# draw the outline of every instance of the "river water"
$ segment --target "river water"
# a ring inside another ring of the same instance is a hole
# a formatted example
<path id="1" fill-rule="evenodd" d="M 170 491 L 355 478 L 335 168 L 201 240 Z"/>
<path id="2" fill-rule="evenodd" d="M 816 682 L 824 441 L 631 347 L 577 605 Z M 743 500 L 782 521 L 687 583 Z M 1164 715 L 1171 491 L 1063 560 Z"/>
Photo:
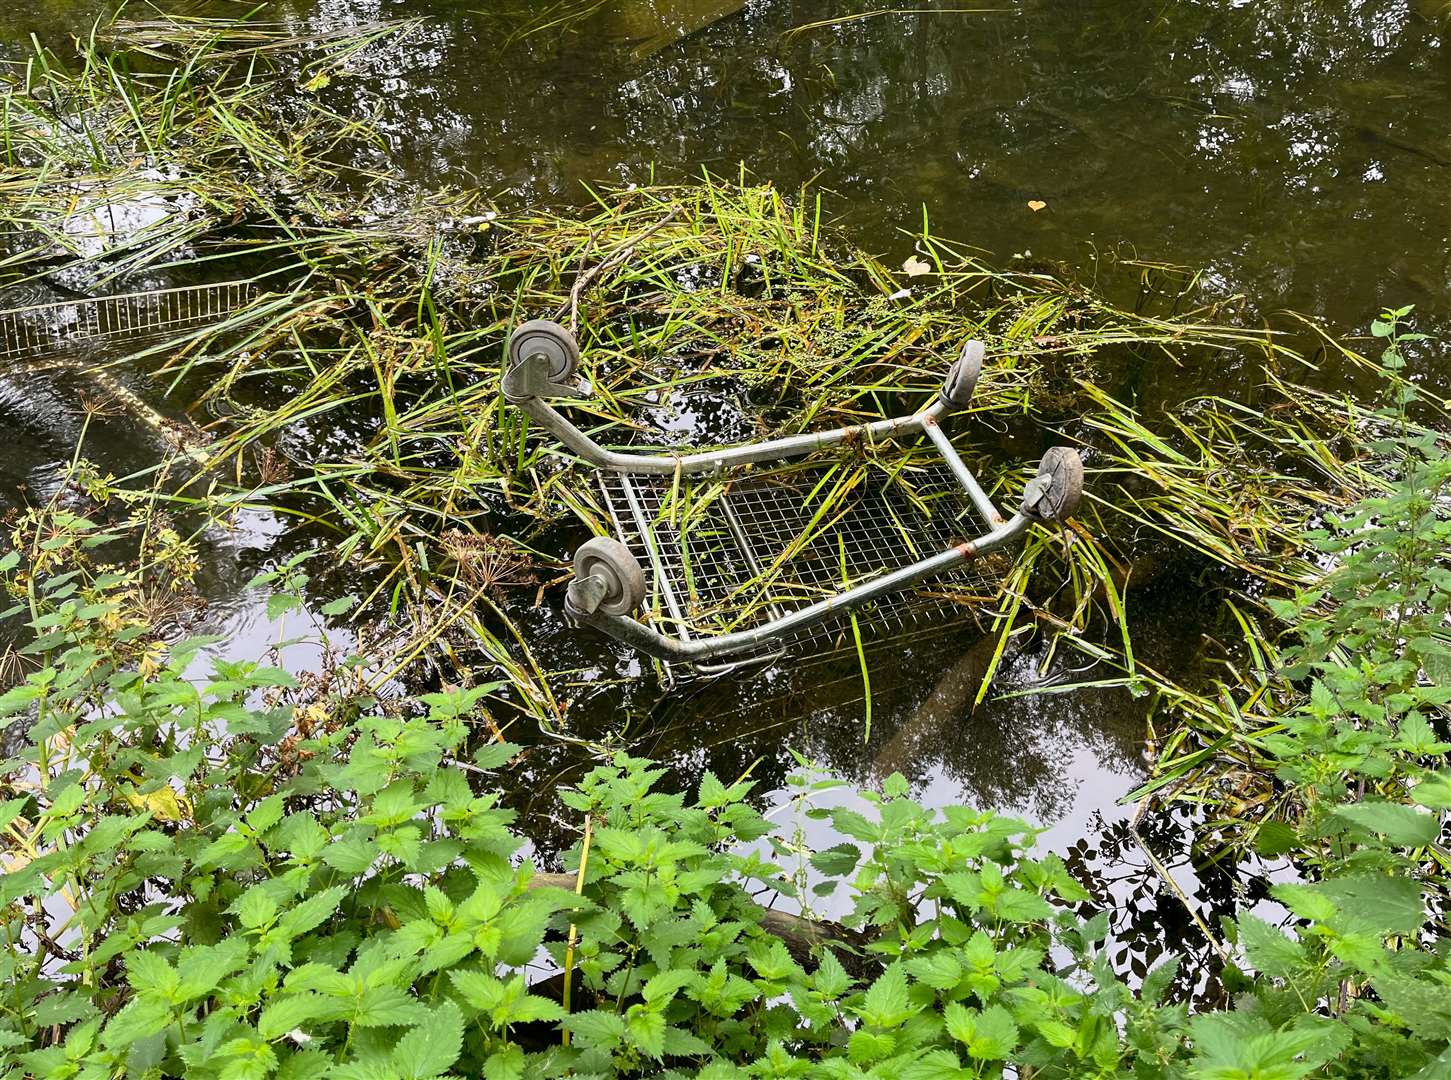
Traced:
<path id="1" fill-rule="evenodd" d="M 1234 317 L 1251 323 L 1287 307 L 1354 334 L 1384 305 L 1416 304 L 1420 329 L 1443 336 L 1451 326 L 1451 28 L 1441 1 L 1342 4 L 1281 0 L 1251 4 L 1064 0 L 928 5 L 918 14 L 872 14 L 870 7 L 796 0 L 612 0 L 555 4 L 365 0 L 273 0 L 264 15 L 310 32 L 398 17 L 424 16 L 411 35 L 360 55 L 340 95 L 356 111 L 377 115 L 391 164 L 417 185 L 482 188 L 500 207 L 583 202 L 586 184 L 684 180 L 708 171 L 825 190 L 829 213 L 854 241 L 900 264 L 926 217 L 933 232 L 975 245 L 990 263 L 1059 266 L 1136 304 L 1140 280 L 1191 282 L 1194 301 L 1232 298 Z M 863 744 L 863 693 L 856 656 L 713 683 L 658 687 L 630 657 L 566 630 L 551 605 L 518 615 L 538 654 L 570 675 L 573 728 L 593 736 L 627 729 L 636 749 L 664 757 L 690 776 L 708 766 L 727 779 L 751 768 L 768 789 L 780 789 L 796 750 L 849 780 L 870 783 L 897 769 L 928 802 L 964 801 L 1018 811 L 1049 826 L 1046 842 L 1086 866 L 1125 820 L 1117 801 L 1143 777 L 1145 703 L 1116 688 L 1019 697 L 1041 674 L 1031 651 L 1006 663 L 987 702 L 975 710 L 942 679 L 972 643 L 946 634 L 885 655 L 873 673 L 873 737 Z M 11 445 L 0 464 L 0 505 L 31 501 L 53 486 L 77 434 L 74 386 L 0 371 L 0 419 Z M 246 648 L 276 634 L 241 584 L 288 546 L 288 529 L 267 515 L 254 515 L 239 532 L 215 539 L 205 572 L 214 625 Z M 1214 613 L 1198 581 L 1171 579 L 1132 599 L 1140 653 L 1170 671 L 1190 662 Z M 58 46 L 66 29 L 83 30 L 95 12 L 60 0 L 21 0 L 0 17 L 0 49 L 17 56 L 31 32 Z M 153 451 L 144 434 L 104 421 L 88 450 L 117 474 L 142 468 Z M 578 759 L 548 756 L 530 767 L 529 786 L 547 789 L 580 767 Z M 1417 359 L 1429 381 L 1445 382 L 1429 345 Z M 1183 376 L 1212 386 L 1214 372 Z"/>

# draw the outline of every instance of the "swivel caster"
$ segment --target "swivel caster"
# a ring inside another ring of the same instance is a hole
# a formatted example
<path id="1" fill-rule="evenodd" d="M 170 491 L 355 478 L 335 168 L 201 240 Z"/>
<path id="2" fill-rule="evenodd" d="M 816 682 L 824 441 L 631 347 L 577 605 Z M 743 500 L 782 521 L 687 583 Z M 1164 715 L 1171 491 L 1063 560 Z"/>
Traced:
<path id="1" fill-rule="evenodd" d="M 615 616 L 627 615 L 641 606 L 646 596 L 646 583 L 643 571 L 638 561 L 625 544 L 611 537 L 594 537 L 576 550 L 573 563 L 575 575 L 566 592 L 566 611 L 575 615 L 590 615 L 599 612 Z"/>
<path id="2" fill-rule="evenodd" d="M 583 396 L 572 381 L 580 359 L 579 347 L 573 334 L 563 326 L 548 320 L 531 320 L 520 325 L 511 333 L 508 344 L 508 358 L 503 380 L 503 390 L 507 401 L 518 402 L 534 397 L 558 397 Z"/>
<path id="3" fill-rule="evenodd" d="M 1052 447 L 1044 454 L 1034 479 L 1026 486 L 1020 510 L 1026 516 L 1041 521 L 1050 521 L 1061 524 L 1067 521 L 1076 511 L 1081 500 L 1084 482 L 1083 462 L 1077 451 L 1066 447 Z"/>
<path id="4" fill-rule="evenodd" d="M 964 345 L 957 360 L 951 365 L 940 393 L 941 400 L 955 411 L 964 409 L 968 406 L 980 378 L 985 357 L 985 344 L 973 338 Z"/>

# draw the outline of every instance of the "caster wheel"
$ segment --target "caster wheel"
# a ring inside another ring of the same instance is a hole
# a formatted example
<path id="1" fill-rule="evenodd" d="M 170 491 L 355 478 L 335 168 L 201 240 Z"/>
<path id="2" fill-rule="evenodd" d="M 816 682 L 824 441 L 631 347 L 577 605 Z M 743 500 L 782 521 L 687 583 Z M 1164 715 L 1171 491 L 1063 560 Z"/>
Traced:
<path id="1" fill-rule="evenodd" d="M 561 384 L 574 374 L 580 358 L 579 348 L 573 335 L 563 326 L 548 320 L 530 320 L 516 327 L 510 336 L 508 347 L 510 368 L 520 365 L 528 357 L 541 353 L 549 357 L 549 381 Z"/>
<path id="2" fill-rule="evenodd" d="M 963 409 L 968 406 L 980 378 L 985 356 L 985 344 L 973 338 L 964 345 L 957 360 L 951 365 L 941 392 L 941 398 L 955 409 Z"/>
<path id="3" fill-rule="evenodd" d="M 579 580 L 597 574 L 609 584 L 604 598 L 599 604 L 597 610 L 613 615 L 625 615 L 635 610 L 643 603 L 646 593 L 646 582 L 642 568 L 627 546 L 618 540 L 607 537 L 595 537 L 577 548 L 573 562 L 575 575 Z"/>
<path id="4" fill-rule="evenodd" d="M 1077 451 L 1066 447 L 1053 447 L 1046 452 L 1039 465 L 1036 475 L 1025 491 L 1021 510 L 1025 515 L 1040 520 L 1064 523 L 1075 513 L 1081 500 L 1084 482 L 1083 463 Z"/>

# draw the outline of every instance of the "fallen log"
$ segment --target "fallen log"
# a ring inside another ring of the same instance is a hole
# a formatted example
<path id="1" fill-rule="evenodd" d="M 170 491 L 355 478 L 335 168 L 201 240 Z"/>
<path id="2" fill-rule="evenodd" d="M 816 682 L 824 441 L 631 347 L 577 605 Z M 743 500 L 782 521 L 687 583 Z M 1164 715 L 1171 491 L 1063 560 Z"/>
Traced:
<path id="1" fill-rule="evenodd" d="M 815 966 L 815 956 L 821 948 L 830 947 L 849 973 L 860 975 L 865 968 L 858 951 L 871 940 L 867 935 L 830 920 L 816 920 L 759 905 L 761 912 L 760 926 L 763 930 L 783 941 L 795 960 L 809 970 Z M 574 892 L 576 884 L 575 875 L 560 873 L 536 873 L 529 882 L 529 888 L 552 887 Z"/>

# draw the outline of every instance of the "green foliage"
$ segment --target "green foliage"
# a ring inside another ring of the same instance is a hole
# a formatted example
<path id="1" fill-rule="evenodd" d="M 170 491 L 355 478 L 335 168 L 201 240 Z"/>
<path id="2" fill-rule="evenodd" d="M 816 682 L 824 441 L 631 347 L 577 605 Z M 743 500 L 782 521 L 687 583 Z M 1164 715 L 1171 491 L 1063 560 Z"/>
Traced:
<path id="1" fill-rule="evenodd" d="M 1069 907 L 1088 898 L 1056 857 L 1029 858 L 1030 827 L 991 813 L 929 809 L 909 799 L 899 777 L 856 809 L 829 812 L 839 842 L 812 857 L 818 871 L 850 886 L 854 905 L 833 946 L 811 920 L 767 918 L 749 887 L 793 888 L 770 859 L 771 827 L 747 801 L 751 784 L 707 778 L 693 796 L 660 788 L 665 770 L 624 755 L 597 767 L 562 797 L 589 827 L 582 895 L 557 886 L 578 874 L 586 837 L 566 857 L 569 877 L 536 875 L 485 771 L 506 765 L 516 749 L 496 742 L 470 747 L 466 720 L 495 686 L 425 696 L 415 709 L 388 711 L 356 681 L 351 692 L 309 697 L 284 670 L 206 657 L 203 640 L 158 641 L 134 615 L 146 570 L 117 575 L 91 560 L 114 536 L 75 516 L 33 522 L 0 566 L 37 638 L 29 650 L 41 663 L 0 699 L 0 708 L 28 724 L 27 750 L 8 766 L 7 872 L 0 886 L 9 949 L 0 960 L 7 990 L 0 1035 L 10 1075 L 258 1078 L 613 1075 L 932 1076 L 997 1074 L 1011 1060 L 1063 1075 L 1117 1070 L 1123 1024 L 1145 1041 L 1171 1043 L 1179 1015 L 1139 1004 L 1095 951 L 1103 929 L 1083 926 Z M 529 973 L 543 956 L 572 971 L 571 1011 Z M 289 564 L 267 576 L 285 592 L 299 586 L 302 570 Z"/>
<path id="2" fill-rule="evenodd" d="M 11 1077 L 375 1078 L 617 1076 L 956 1078 L 960 1076 L 1256 1078 L 1442 1076 L 1451 1065 L 1451 951 L 1440 931 L 1446 851 L 1438 839 L 1451 785 L 1446 767 L 1448 535 L 1441 499 L 1451 473 L 1438 448 L 1400 423 L 1415 397 L 1403 392 L 1384 413 L 1386 459 L 1399 463 L 1392 488 L 1314 538 L 1337 568 L 1281 612 L 1290 627 L 1282 723 L 1264 736 L 1291 812 L 1278 826 L 1304 877 L 1274 890 L 1296 921 L 1292 931 L 1247 914 L 1228 927 L 1243 968 L 1233 1009 L 1194 1015 L 1166 995 L 1176 968 L 1164 964 L 1133 989 L 1115 976 L 1104 947 L 1106 916 L 1081 917 L 1089 896 L 1055 856 L 1033 857 L 1031 826 L 996 813 L 919 805 L 898 776 L 846 807 L 801 811 L 831 826 L 828 842 L 791 875 L 776 860 L 801 853 L 750 804 L 751 783 L 707 776 L 696 793 L 670 790 L 663 768 L 623 754 L 601 763 L 561 796 L 581 830 L 561 876 L 537 873 L 497 793 L 516 747 L 471 739 L 469 720 L 498 686 L 449 691 L 390 708 L 359 677 L 306 685 L 274 666 L 208 658 L 205 639 L 163 640 L 148 616 L 158 582 L 191 564 L 182 541 L 142 542 L 140 564 L 124 570 L 97 561 L 122 535 L 60 510 L 22 520 L 0 572 L 33 636 L 24 680 L 0 696 L 0 709 L 24 728 L 24 749 L 6 767 L 0 912 L 8 947 L 0 959 L 0 1067 Z M 798 901 L 833 892 L 850 906 L 839 925 L 770 913 L 752 895 L 764 887 Z M 305 574 L 297 561 L 268 574 L 290 611 Z M 1406 339 L 1393 312 L 1383 322 L 1391 373 Z M 565 1002 L 550 969 L 567 970 L 573 995 Z"/>

